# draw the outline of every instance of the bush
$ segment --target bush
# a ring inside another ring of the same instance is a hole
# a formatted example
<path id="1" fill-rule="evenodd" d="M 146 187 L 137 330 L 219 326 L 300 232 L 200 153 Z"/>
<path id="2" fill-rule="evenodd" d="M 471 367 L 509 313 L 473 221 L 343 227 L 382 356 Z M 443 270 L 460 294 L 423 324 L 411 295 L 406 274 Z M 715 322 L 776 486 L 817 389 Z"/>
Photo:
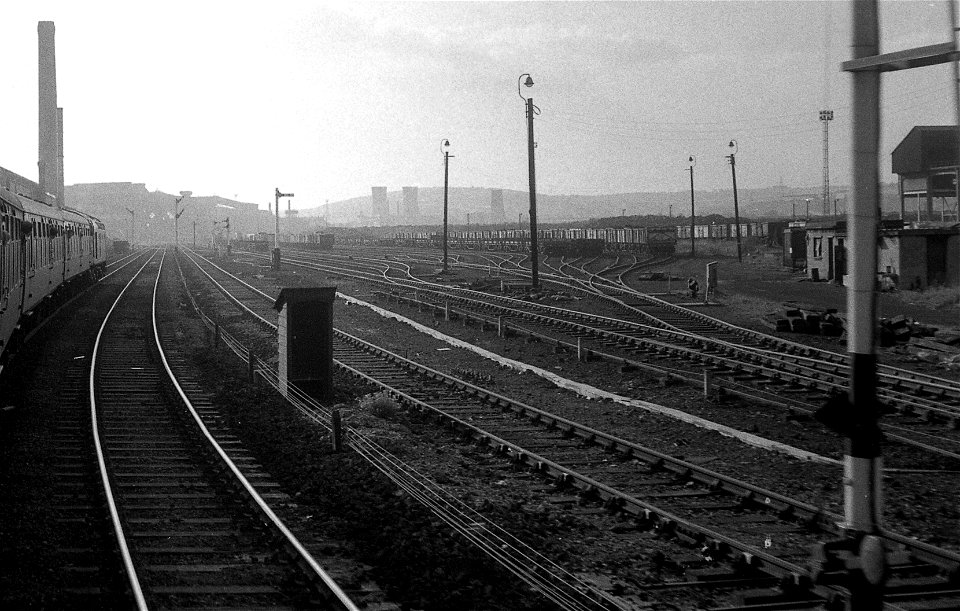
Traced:
<path id="1" fill-rule="evenodd" d="M 367 395 L 361 399 L 360 404 L 361 408 L 370 414 L 383 419 L 389 420 L 395 418 L 400 409 L 399 403 L 395 400 L 386 392 L 380 392 Z"/>

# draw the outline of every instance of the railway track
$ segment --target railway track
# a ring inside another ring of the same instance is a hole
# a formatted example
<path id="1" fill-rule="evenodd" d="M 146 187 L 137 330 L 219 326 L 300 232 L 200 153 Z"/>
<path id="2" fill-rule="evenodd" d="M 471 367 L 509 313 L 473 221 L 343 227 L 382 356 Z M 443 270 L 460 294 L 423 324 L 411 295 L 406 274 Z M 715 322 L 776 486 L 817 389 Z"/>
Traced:
<path id="1" fill-rule="evenodd" d="M 157 330 L 155 298 L 163 261 L 159 254 L 148 261 L 121 294 L 103 321 L 94 350 L 89 379 L 90 407 L 102 483 L 126 574 L 131 605 L 141 609 L 202 606 L 206 608 L 303 607 L 330 609 L 357 609 L 352 601 L 323 570 L 270 509 L 267 499 L 276 494 L 275 487 L 225 431 L 206 426 L 202 413 L 211 409 L 209 399 L 196 391 L 195 381 L 179 382 L 171 370 L 177 366 L 176 339 Z"/>
<path id="2" fill-rule="evenodd" d="M 550 477 L 578 503 L 590 498 L 631 515 L 643 526 L 692 545 L 699 557 L 685 556 L 691 568 L 709 566 L 711 571 L 688 573 L 697 583 L 688 587 L 715 587 L 736 592 L 743 605 L 785 605 L 777 608 L 814 608 L 838 604 L 844 592 L 811 584 L 811 573 L 802 565 L 809 557 L 809 545 L 841 534 L 837 525 L 842 517 L 619 438 L 510 399 L 416 363 L 341 332 L 336 332 L 335 357 L 341 365 L 379 384 L 411 407 L 450 423 L 519 464 Z M 952 586 L 960 556 L 892 533 L 885 533 L 889 552 L 898 554 L 889 591 L 891 596 L 934 596 L 941 601 L 955 595 Z M 225 292 L 258 292 L 210 263 L 193 258 Z M 260 305 L 250 304 L 251 314 L 266 321 L 270 298 L 260 294 Z"/>
<path id="3" fill-rule="evenodd" d="M 681 380 L 689 385 L 702 386 L 707 371 L 715 387 L 763 403 L 812 414 L 832 395 L 844 393 L 847 383 L 847 366 L 820 359 L 816 350 L 807 356 L 765 347 L 766 336 L 751 331 L 744 342 L 735 343 L 736 333 L 706 335 L 693 331 L 649 325 L 501 296 L 428 282 L 414 281 L 407 264 L 389 261 L 379 263 L 353 259 L 339 265 L 293 256 L 290 263 L 384 285 L 397 300 L 448 312 L 452 303 L 461 314 L 498 326 L 505 321 L 513 329 L 587 355 Z M 890 439 L 948 459 L 960 459 L 960 403 L 949 399 L 960 387 L 949 380 L 922 376 L 887 367 L 880 377 L 880 397 L 893 412 L 882 425 Z M 359 273 L 351 269 L 357 263 L 365 268 Z"/>

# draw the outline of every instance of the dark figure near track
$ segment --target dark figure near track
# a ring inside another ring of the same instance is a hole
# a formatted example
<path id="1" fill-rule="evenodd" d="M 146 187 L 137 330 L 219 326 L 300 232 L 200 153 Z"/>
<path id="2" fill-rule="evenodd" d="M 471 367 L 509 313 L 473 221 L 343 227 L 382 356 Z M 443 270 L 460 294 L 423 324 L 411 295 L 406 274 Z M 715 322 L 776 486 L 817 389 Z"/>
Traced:
<path id="1" fill-rule="evenodd" d="M 690 293 L 690 297 L 693 299 L 696 299 L 699 291 L 699 286 L 698 282 L 694 277 L 690 277 L 687 282 L 687 286 Z"/>

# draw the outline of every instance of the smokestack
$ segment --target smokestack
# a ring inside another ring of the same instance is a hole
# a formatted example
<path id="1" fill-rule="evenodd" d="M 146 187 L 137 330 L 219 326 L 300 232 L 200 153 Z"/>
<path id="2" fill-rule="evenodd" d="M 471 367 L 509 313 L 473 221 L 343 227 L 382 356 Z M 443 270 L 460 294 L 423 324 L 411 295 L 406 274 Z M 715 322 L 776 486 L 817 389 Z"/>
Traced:
<path id="1" fill-rule="evenodd" d="M 60 190 L 58 180 L 59 174 L 59 126 L 57 100 L 55 53 L 55 27 L 52 21 L 42 21 L 38 23 L 39 57 L 39 183 L 42 194 L 48 193 L 56 197 Z M 55 204 L 58 208 L 63 205 L 58 199 Z"/>
<path id="2" fill-rule="evenodd" d="M 66 206 L 64 194 L 65 190 L 64 183 L 64 161 L 63 138 L 63 108 L 57 107 L 57 151 L 58 155 L 57 174 L 57 190 L 56 194 L 57 198 L 57 207 L 62 208 Z"/>

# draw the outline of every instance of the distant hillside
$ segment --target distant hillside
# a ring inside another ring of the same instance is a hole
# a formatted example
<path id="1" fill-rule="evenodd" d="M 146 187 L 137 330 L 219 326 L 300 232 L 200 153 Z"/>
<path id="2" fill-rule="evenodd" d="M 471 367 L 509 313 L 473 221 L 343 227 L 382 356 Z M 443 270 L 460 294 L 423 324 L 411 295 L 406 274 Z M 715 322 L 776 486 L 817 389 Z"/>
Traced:
<path id="1" fill-rule="evenodd" d="M 610 194 L 594 196 L 537 194 L 538 220 L 545 223 L 569 222 L 616 216 L 656 215 L 689 217 L 690 201 L 689 191 Z M 442 223 L 443 205 L 443 189 L 435 187 L 419 188 L 418 206 L 420 215 L 413 217 L 404 214 L 403 194 L 400 190 L 388 191 L 387 198 L 390 214 L 382 219 L 373 215 L 371 196 L 358 197 L 300 211 L 301 216 L 321 216 L 333 225 L 438 225 Z M 456 225 L 516 224 L 522 217 L 522 223 L 528 223 L 529 196 L 526 191 L 503 190 L 504 215 L 495 219 L 491 213 L 491 189 L 480 187 L 450 188 L 448 208 L 449 222 Z M 821 215 L 823 210 L 819 188 L 769 187 L 760 189 L 743 189 L 738 191 L 739 209 L 741 216 L 753 218 L 790 218 L 795 211 L 798 217 L 805 216 L 808 197 L 811 215 Z M 713 214 L 733 217 L 733 190 L 696 191 L 696 212 L 698 216 Z M 899 210 L 897 184 L 882 185 L 883 211 Z M 837 212 L 844 213 L 847 199 L 847 187 L 835 187 Z"/>

